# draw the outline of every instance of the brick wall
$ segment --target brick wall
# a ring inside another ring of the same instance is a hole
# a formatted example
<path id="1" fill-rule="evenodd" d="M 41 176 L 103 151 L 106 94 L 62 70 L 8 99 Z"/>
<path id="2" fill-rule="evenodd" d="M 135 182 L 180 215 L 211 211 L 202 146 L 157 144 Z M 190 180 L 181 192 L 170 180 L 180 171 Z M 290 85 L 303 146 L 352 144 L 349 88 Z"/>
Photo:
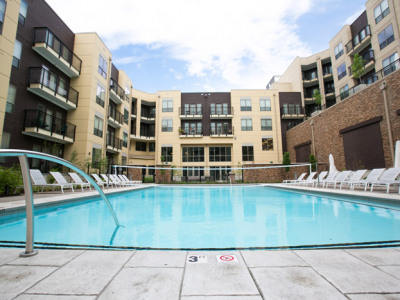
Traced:
<path id="1" fill-rule="evenodd" d="M 155 183 L 160 184 L 171 183 L 171 170 L 169 169 L 164 170 L 160 169 L 156 169 L 155 172 L 155 177 L 156 175 L 155 182 Z M 171 168 L 171 166 L 169 165 L 158 165 L 155 167 L 160 167 Z"/>
<path id="2" fill-rule="evenodd" d="M 327 109 L 318 115 L 289 130 L 287 134 L 287 145 L 292 161 L 296 162 L 296 155 L 294 147 L 305 142 L 312 140 L 311 127 L 311 122 L 314 122 L 314 144 L 311 145 L 311 153 L 314 146 L 316 155 L 318 161 L 328 163 L 328 157 L 331 152 L 334 157 L 336 167 L 341 170 L 346 168 L 344 152 L 343 139 L 339 131 L 340 130 L 380 116 L 383 118 L 380 122 L 380 126 L 386 167 L 391 167 L 393 164 L 391 157 L 386 115 L 385 115 L 383 91 L 380 88 L 382 82 L 386 82 L 386 90 L 389 107 L 390 120 L 392 125 L 393 137 L 393 143 L 400 138 L 400 116 L 397 112 L 400 108 L 400 70 L 398 70 L 368 87 L 360 92 Z"/>
<path id="3" fill-rule="evenodd" d="M 128 168 L 128 174 L 127 176 L 130 180 L 135 181 L 142 181 L 142 170 L 137 168 Z"/>
<path id="4" fill-rule="evenodd" d="M 257 183 L 272 183 L 281 182 L 286 179 L 293 179 L 298 177 L 301 173 L 305 172 L 309 173 L 309 166 L 300 166 L 298 167 L 291 167 L 287 173 L 284 168 L 247 169 L 243 170 L 244 182 Z M 253 164 L 249 165 L 243 165 L 243 167 L 270 167 L 275 165 L 260 165 Z M 280 166 L 279 164 L 275 166 Z M 323 168 L 321 167 L 319 171 Z"/>

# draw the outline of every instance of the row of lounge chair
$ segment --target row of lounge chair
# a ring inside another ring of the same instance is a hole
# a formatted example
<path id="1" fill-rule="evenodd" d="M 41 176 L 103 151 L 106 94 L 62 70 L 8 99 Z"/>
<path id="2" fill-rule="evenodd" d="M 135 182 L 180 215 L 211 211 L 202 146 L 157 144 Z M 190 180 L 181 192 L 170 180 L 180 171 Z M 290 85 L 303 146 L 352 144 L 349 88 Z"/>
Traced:
<path id="1" fill-rule="evenodd" d="M 398 180 L 400 173 L 400 168 L 390 168 L 386 170 L 383 168 L 378 168 L 370 171 L 366 177 L 366 175 L 368 170 L 346 171 L 339 172 L 335 171 L 328 172 L 326 171 L 321 172 L 316 179 L 317 172 L 311 172 L 309 176 L 306 179 L 307 173 L 302 173 L 297 180 L 285 180 L 284 183 L 287 184 L 309 186 L 313 187 L 318 186 L 325 188 L 331 187 L 335 188 L 337 187 L 341 188 L 348 186 L 351 191 L 358 187 L 364 188 L 365 192 L 368 188 L 371 191 L 378 187 L 385 187 L 388 194 L 391 186 L 398 185 L 400 186 L 400 180 Z"/>
<path id="2" fill-rule="evenodd" d="M 59 172 L 50 172 L 54 179 L 55 179 L 55 183 L 48 183 L 43 175 L 40 170 L 36 169 L 31 169 L 30 173 L 34 186 L 42 187 L 41 192 L 46 188 L 50 188 L 54 191 L 55 188 L 60 188 L 62 193 L 64 193 L 64 189 L 71 189 L 72 192 L 74 192 L 74 188 L 80 187 L 83 192 L 85 187 L 89 188 L 91 191 L 91 185 L 88 181 L 83 181 L 80 176 L 76 173 L 68 173 L 71 178 L 72 182 L 68 182 L 63 175 Z M 143 183 L 140 181 L 132 181 L 127 178 L 126 175 L 108 174 L 110 175 L 101 174 L 104 180 L 103 180 L 96 174 L 91 174 L 92 176 L 100 187 L 110 186 L 113 187 L 119 187 L 135 185 Z"/>

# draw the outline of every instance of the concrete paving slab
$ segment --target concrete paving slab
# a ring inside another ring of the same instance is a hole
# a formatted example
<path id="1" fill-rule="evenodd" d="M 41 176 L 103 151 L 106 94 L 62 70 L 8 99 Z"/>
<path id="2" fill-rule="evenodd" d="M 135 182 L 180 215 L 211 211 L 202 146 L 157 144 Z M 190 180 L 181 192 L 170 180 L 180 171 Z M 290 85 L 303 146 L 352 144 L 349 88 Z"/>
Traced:
<path id="1" fill-rule="evenodd" d="M 19 254 L 25 250 L 18 248 L 1 248 L 0 255 L 0 266 L 13 261 L 19 258 Z"/>
<path id="2" fill-rule="evenodd" d="M 23 294 L 12 300 L 95 300 L 97 296 L 81 296 L 77 295 L 73 296 L 66 295 L 35 295 Z"/>
<path id="3" fill-rule="evenodd" d="M 400 280 L 399 280 L 356 258 L 343 250 L 304 250 L 300 251 L 294 251 L 313 268 L 326 279 L 333 284 L 343 293 L 395 293 L 400 292 Z"/>
<path id="4" fill-rule="evenodd" d="M 250 269 L 265 299 L 347 299 L 341 293 L 312 269 L 308 267 L 286 267 L 282 268 L 258 268 Z"/>
<path id="5" fill-rule="evenodd" d="M 399 279 L 400 279 L 400 266 L 379 266 L 378 268 L 389 274 L 390 274 L 395 277 Z"/>
<path id="6" fill-rule="evenodd" d="M 9 266 L 5 265 L 5 266 L 0 267 L 0 296 L 2 300 L 12 299 L 18 295 L 22 293 L 27 289 L 47 276 L 57 269 L 54 267 L 44 267 L 22 266 Z"/>
<path id="7" fill-rule="evenodd" d="M 182 296 L 205 296 L 209 295 L 216 296 L 222 295 L 226 296 L 231 295 L 238 295 L 255 296 L 259 295 L 258 290 L 239 252 L 222 252 L 215 251 L 217 252 L 189 252 L 187 256 L 194 255 L 202 255 L 207 256 L 207 263 L 187 263 L 186 266 L 182 289 Z M 218 255 L 236 255 L 238 262 L 230 262 L 218 263 L 216 256 Z"/>
<path id="8" fill-rule="evenodd" d="M 240 251 L 248 267 L 268 267 L 281 266 L 279 267 L 286 266 L 308 266 L 308 264 L 306 263 L 293 252 L 291 251 Z"/>
<path id="9" fill-rule="evenodd" d="M 375 266 L 382 265 L 400 265 L 400 252 L 395 249 L 387 248 L 378 248 L 374 249 L 350 249 L 345 251 L 368 263 Z"/>
<path id="10" fill-rule="evenodd" d="M 185 261 L 187 253 L 186 251 L 136 251 L 135 253 L 125 266 L 128 267 L 178 267 L 183 268 L 185 265 Z"/>
<path id="11" fill-rule="evenodd" d="M 183 268 L 124 268 L 112 281 L 100 296 L 98 299 L 103 299 L 124 300 L 129 299 L 142 300 L 152 299 L 175 300 L 179 299 L 179 295 L 183 273 Z"/>
<path id="12" fill-rule="evenodd" d="M 184 296 L 179 299 L 181 300 L 263 300 L 261 296 L 190 296 L 186 297 Z"/>
<path id="13" fill-rule="evenodd" d="M 125 251 L 86 251 L 68 263 L 39 283 L 27 291 L 27 293 L 52 294 L 68 294 L 91 295 L 100 293 L 104 287 L 123 266 L 128 261 L 133 252 Z"/>
<path id="14" fill-rule="evenodd" d="M 13 261 L 12 260 L 12 264 L 19 265 L 37 265 L 58 266 L 62 266 L 64 265 L 76 257 L 84 252 L 84 250 L 50 250 L 40 249 L 38 254 L 34 256 L 30 257 L 23 258 L 19 258 Z"/>
<path id="15" fill-rule="evenodd" d="M 351 295 L 347 295 L 349 299 L 354 300 L 396 300 L 400 299 L 400 294 L 349 294 Z"/>

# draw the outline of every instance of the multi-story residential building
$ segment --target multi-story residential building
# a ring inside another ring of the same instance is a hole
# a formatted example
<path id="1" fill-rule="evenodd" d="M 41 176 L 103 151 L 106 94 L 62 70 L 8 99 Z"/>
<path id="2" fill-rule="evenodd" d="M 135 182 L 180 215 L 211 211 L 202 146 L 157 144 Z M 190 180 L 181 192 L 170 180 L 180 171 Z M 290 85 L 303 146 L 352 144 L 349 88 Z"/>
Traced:
<path id="1" fill-rule="evenodd" d="M 366 4 L 366 9 L 352 24 L 344 26 L 329 42 L 329 49 L 306 58 L 297 57 L 287 69 L 282 76 L 274 76 L 267 87 L 301 92 L 303 105 L 307 118 L 316 110 L 327 108 L 345 99 L 351 94 L 359 91 L 380 78 L 389 74 L 399 67 L 399 57 L 400 45 L 399 41 L 400 3 L 395 0 L 369 0 Z M 353 66 L 357 55 L 361 57 L 363 66 L 361 76 L 353 72 Z M 321 107 L 316 106 L 314 92 L 318 88 L 321 96 Z"/>

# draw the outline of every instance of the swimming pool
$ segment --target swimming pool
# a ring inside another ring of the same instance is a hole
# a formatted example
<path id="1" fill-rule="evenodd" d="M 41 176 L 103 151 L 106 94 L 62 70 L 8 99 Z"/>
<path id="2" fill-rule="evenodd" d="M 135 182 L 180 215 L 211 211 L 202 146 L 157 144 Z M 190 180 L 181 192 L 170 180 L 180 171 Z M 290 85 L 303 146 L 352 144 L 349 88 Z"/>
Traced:
<path id="1" fill-rule="evenodd" d="M 400 241 L 400 207 L 394 206 L 390 208 L 360 203 L 356 203 L 351 199 L 334 199 L 323 196 L 310 195 L 258 186 L 249 187 L 241 186 L 231 187 L 156 187 L 133 191 L 108 197 L 122 225 L 120 228 L 116 226 L 104 202 L 100 198 L 39 209 L 35 209 L 35 245 L 52 247 L 63 246 L 94 246 L 115 248 L 190 249 L 241 249 L 264 248 L 328 247 L 362 245 L 393 245 Z M 25 241 L 25 219 L 23 214 L 0 216 L 0 240 L 2 244 L 11 244 Z"/>

